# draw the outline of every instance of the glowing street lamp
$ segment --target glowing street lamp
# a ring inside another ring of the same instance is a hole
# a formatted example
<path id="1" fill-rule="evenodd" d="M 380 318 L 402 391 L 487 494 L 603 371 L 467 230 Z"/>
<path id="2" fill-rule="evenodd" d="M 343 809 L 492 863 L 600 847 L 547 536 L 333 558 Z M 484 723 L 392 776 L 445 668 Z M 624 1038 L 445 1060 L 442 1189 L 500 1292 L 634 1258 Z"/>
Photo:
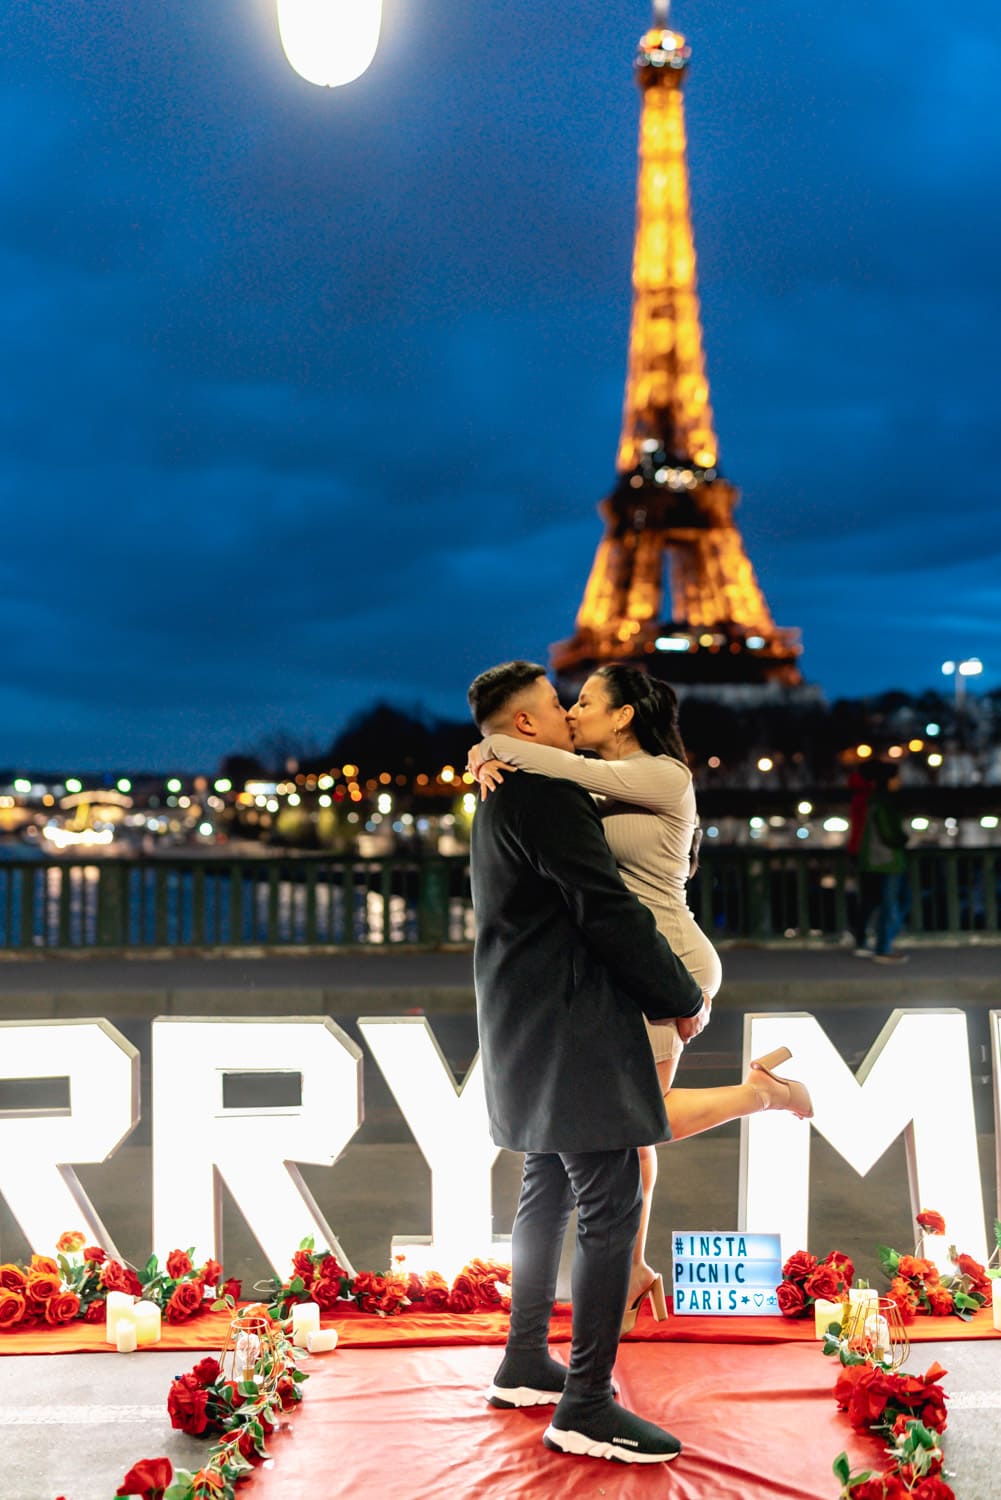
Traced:
<path id="1" fill-rule="evenodd" d="M 984 669 L 982 661 L 978 658 L 974 657 L 958 661 L 949 660 L 942 664 L 942 671 L 943 675 L 954 677 L 955 691 L 955 701 L 957 708 L 963 704 L 966 691 L 966 678 L 981 675 Z"/>
<path id="2" fill-rule="evenodd" d="M 382 16 L 382 0 L 277 0 L 277 14 L 281 41 L 289 63 L 306 80 L 319 86 L 336 87 L 352 82 L 364 73 L 373 60 L 379 40 Z"/>

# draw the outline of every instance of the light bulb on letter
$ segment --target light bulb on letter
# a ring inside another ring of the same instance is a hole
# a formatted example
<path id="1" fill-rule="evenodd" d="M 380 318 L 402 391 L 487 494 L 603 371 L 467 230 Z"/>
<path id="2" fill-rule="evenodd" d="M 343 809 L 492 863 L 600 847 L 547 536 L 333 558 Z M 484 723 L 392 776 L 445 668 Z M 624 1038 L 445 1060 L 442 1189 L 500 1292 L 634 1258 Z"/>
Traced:
<path id="1" fill-rule="evenodd" d="M 350 83 L 364 73 L 374 58 L 379 39 L 382 15 L 382 0 L 277 0 L 277 15 L 282 46 L 291 65 L 306 80 L 317 85 L 333 87 Z"/>

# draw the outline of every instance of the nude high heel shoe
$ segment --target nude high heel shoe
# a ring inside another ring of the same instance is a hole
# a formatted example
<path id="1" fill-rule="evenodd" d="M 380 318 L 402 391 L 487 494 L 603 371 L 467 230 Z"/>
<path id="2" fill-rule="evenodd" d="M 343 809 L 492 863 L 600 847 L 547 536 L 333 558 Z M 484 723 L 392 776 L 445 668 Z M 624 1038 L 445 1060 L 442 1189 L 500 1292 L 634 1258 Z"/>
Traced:
<path id="1" fill-rule="evenodd" d="M 635 1325 L 639 1311 L 645 1299 L 649 1297 L 654 1318 L 658 1322 L 667 1319 L 667 1307 L 662 1276 L 658 1274 L 627 1308 L 623 1318 L 620 1336 L 632 1331 Z"/>
<path id="2" fill-rule="evenodd" d="M 792 1057 L 791 1051 L 785 1047 L 780 1047 L 761 1058 L 751 1062 L 748 1080 L 759 1101 L 760 1110 L 777 1109 L 787 1110 L 801 1119 L 811 1119 L 815 1113 L 809 1092 L 803 1084 L 797 1081 L 780 1077 L 771 1070 Z M 756 1085 L 751 1073 L 755 1070 L 788 1090 L 788 1097 L 785 1103 L 776 1103 L 767 1090 Z"/>

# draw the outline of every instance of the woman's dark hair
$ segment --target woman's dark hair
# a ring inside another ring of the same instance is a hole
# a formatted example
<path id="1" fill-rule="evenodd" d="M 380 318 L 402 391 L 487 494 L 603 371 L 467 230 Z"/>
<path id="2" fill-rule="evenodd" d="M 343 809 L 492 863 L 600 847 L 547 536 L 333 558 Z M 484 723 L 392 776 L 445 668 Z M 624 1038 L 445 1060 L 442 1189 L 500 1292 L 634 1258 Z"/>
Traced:
<path id="1" fill-rule="evenodd" d="M 616 708 L 632 706 L 634 715 L 631 727 L 642 749 L 652 755 L 666 754 L 687 765 L 687 757 L 680 733 L 678 701 L 673 688 L 636 667 L 620 663 L 613 663 L 598 668 L 594 675 L 603 681 L 610 706 Z"/>
<path id="2" fill-rule="evenodd" d="M 667 754 L 687 767 L 687 758 L 679 727 L 679 708 L 676 694 L 671 686 L 650 676 L 643 670 L 619 662 L 599 667 L 594 675 L 602 679 L 610 706 L 614 709 L 632 705 L 634 713 L 631 727 L 642 749 L 652 755 Z M 695 878 L 703 829 L 696 824 L 689 856 L 689 879 Z"/>

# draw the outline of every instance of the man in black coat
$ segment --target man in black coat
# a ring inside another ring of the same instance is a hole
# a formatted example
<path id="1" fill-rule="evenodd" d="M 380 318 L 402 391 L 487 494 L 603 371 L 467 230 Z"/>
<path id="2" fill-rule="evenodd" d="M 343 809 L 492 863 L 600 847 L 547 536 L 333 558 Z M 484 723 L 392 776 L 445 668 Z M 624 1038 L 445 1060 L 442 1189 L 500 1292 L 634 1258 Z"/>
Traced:
<path id="1" fill-rule="evenodd" d="M 636 1147 L 668 1139 L 670 1132 L 642 1013 L 654 1021 L 677 1017 L 683 1040 L 698 1034 L 708 1017 L 700 987 L 657 931 L 652 914 L 626 889 L 616 869 L 590 796 L 568 782 L 518 772 L 508 777 L 477 810 L 472 832 L 472 884 L 477 926 L 475 972 L 480 1049 L 492 1138 L 498 1145 L 526 1153 L 522 1188 L 512 1236 L 512 1307 L 508 1346 L 488 1396 L 494 1406 L 556 1405 L 543 1441 L 560 1452 L 649 1463 L 674 1458 L 681 1445 L 671 1434 L 615 1404 L 610 1382 L 627 1295 L 632 1250 L 640 1218 L 641 1186 Z M 472 713 L 482 732 L 500 732 L 572 750 L 563 708 L 542 667 L 514 661 L 482 673 L 468 689 Z M 568 1370 L 548 1355 L 548 1331 L 563 1236 L 574 1205 L 579 1212 L 572 1281 L 573 1339 Z"/>

